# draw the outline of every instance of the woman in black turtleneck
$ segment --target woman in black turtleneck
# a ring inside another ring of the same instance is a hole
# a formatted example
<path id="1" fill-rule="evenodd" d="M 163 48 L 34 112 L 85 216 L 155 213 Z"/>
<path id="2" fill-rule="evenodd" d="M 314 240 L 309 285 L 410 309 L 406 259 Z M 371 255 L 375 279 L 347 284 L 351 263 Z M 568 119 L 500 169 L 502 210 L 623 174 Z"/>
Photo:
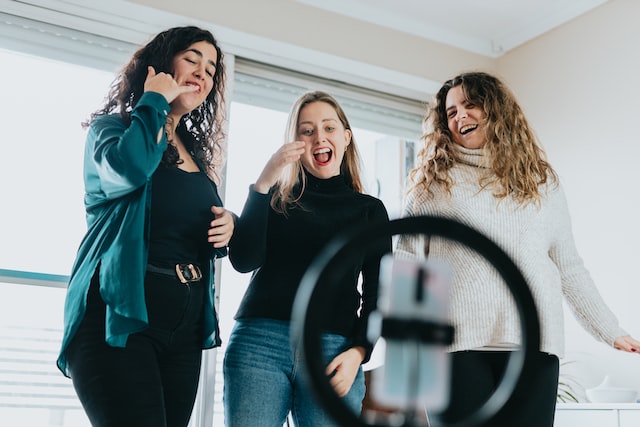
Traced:
<path id="1" fill-rule="evenodd" d="M 304 94 L 296 103 L 289 116 L 286 142 L 270 159 L 250 192 L 241 216 L 236 222 L 234 236 L 229 245 L 229 258 L 236 270 L 243 272 L 253 271 L 253 276 L 236 316 L 237 321 L 229 341 L 224 362 L 225 389 L 224 396 L 226 425 L 230 427 L 278 426 L 283 424 L 289 412 L 298 426 L 329 426 L 335 423 L 315 400 L 313 392 L 300 376 L 300 357 L 291 351 L 289 333 L 292 305 L 301 279 L 313 259 L 331 239 L 353 226 L 368 222 L 388 222 L 386 209 L 380 200 L 362 193 L 358 154 L 346 115 L 335 99 L 322 91 Z M 366 251 L 341 280 L 330 306 L 326 309 L 327 321 L 323 326 L 322 349 L 328 363 L 327 371 L 335 390 L 355 412 L 359 414 L 365 389 L 361 364 L 368 360 L 373 346 L 366 338 L 366 324 L 369 313 L 375 308 L 380 256 L 392 250 L 390 238 L 378 250 Z M 362 272 L 362 289 L 358 290 L 358 278 Z"/>

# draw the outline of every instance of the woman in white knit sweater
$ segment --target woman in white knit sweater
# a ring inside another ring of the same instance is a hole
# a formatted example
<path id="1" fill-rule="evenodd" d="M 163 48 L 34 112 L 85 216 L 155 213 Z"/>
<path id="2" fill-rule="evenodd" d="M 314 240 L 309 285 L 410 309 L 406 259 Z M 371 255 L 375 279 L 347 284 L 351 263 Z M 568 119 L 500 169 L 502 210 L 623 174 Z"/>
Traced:
<path id="1" fill-rule="evenodd" d="M 562 295 L 585 329 L 598 339 L 620 350 L 639 353 L 640 344 L 620 327 L 615 316 L 601 298 L 575 247 L 566 200 L 556 174 L 548 162 L 514 96 L 500 80 L 486 73 L 474 72 L 460 75 L 446 82 L 437 94 L 425 121 L 424 146 L 418 156 L 418 165 L 410 174 L 410 187 L 405 203 L 405 216 L 438 215 L 454 219 L 476 229 L 494 241 L 515 261 L 527 280 L 537 305 L 541 326 L 541 347 L 536 362 L 535 384 L 522 396 L 506 407 L 494 425 L 544 427 L 553 425 L 559 366 L 558 359 L 563 353 Z M 396 250 L 398 254 L 447 260 L 453 267 L 450 314 L 456 333 L 452 347 L 452 382 L 450 406 L 443 416 L 445 420 L 456 421 L 476 410 L 491 394 L 499 382 L 510 353 L 520 342 L 519 318 L 508 289 L 499 275 L 488 262 L 474 251 L 455 241 L 417 234 L 400 236 Z"/>

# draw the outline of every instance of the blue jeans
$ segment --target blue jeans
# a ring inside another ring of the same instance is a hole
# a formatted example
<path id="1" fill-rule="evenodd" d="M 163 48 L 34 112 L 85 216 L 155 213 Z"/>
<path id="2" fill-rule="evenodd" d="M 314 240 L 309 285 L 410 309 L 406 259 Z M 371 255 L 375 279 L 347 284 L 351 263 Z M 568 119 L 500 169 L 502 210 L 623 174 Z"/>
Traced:
<path id="1" fill-rule="evenodd" d="M 303 361 L 299 352 L 292 353 L 290 342 L 290 322 L 267 319 L 240 319 L 236 323 L 231 335 L 224 358 L 224 391 L 223 395 L 226 427 L 271 427 L 282 426 L 290 411 L 296 427 L 319 427 L 338 426 L 317 399 L 301 366 Z M 343 398 L 346 405 L 356 413 L 360 414 L 365 389 L 363 372 L 361 367 L 347 396 Z M 323 334 L 321 344 L 326 363 L 345 350 L 347 340 L 344 336 L 333 334 Z"/>

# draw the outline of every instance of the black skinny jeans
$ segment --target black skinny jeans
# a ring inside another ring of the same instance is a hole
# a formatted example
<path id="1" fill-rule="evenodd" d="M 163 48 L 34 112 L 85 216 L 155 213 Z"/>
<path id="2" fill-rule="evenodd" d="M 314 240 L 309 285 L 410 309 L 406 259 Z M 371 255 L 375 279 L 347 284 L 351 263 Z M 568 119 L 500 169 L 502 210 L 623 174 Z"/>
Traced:
<path id="1" fill-rule="evenodd" d="M 145 331 L 130 335 L 125 348 L 111 347 L 105 343 L 105 305 L 99 294 L 98 272 L 90 285 L 86 314 L 77 333 L 67 349 L 69 368 L 75 390 L 93 426 L 100 427 L 183 427 L 187 425 L 193 408 L 199 379 L 201 357 L 203 304 L 205 299 L 205 289 L 202 283 L 181 284 L 176 277 L 148 272 L 145 281 L 145 296 L 149 319 L 149 327 Z"/>

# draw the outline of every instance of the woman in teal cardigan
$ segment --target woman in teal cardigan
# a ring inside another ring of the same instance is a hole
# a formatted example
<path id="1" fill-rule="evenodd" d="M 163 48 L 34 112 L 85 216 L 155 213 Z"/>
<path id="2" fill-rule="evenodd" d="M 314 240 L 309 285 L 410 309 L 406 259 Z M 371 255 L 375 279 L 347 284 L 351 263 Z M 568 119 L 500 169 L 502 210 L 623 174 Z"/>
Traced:
<path id="1" fill-rule="evenodd" d="M 197 389 L 202 349 L 218 346 L 220 342 L 214 305 L 213 270 L 215 258 L 226 255 L 226 246 L 233 232 L 234 216 L 223 208 L 217 189 L 221 164 L 224 78 L 223 54 L 211 32 L 194 27 L 179 27 L 162 32 L 136 52 L 114 81 L 105 103 L 85 124 L 88 128 L 84 161 L 85 199 L 88 230 L 80 246 L 70 279 L 65 306 L 65 327 L 58 365 L 65 375 L 71 377 L 78 396 L 93 426 L 184 426 L 188 424 Z"/>

